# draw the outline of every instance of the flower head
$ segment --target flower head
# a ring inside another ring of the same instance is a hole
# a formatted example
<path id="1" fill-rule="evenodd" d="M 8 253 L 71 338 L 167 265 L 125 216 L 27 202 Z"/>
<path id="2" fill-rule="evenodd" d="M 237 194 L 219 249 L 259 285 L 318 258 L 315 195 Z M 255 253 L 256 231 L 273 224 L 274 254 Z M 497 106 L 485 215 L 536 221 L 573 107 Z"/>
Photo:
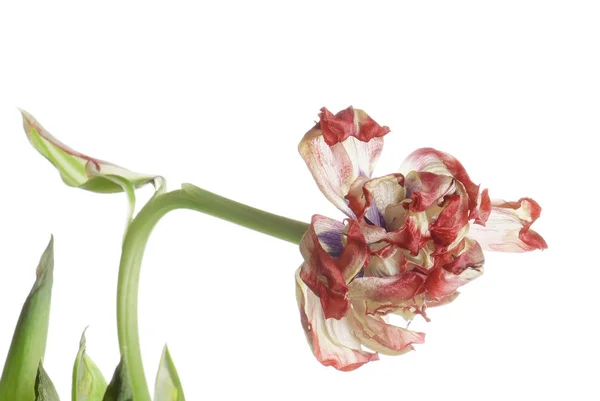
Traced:
<path id="1" fill-rule="evenodd" d="M 391 130 L 378 124 L 363 111 L 350 107 L 334 115 L 325 108 L 321 109 L 320 120 L 304 137 L 299 146 L 299 151 L 324 195 L 348 217 L 342 222 L 318 215 L 313 216 L 311 224 L 300 245 L 304 261 L 296 274 L 297 294 L 302 324 L 314 354 L 322 364 L 341 370 L 352 370 L 378 357 L 378 353 L 397 355 L 413 349 L 412 345 L 424 342 L 425 334 L 389 324 L 385 316 L 393 312 L 409 321 L 418 314 L 427 319 L 426 308 L 449 303 L 458 296 L 457 288 L 482 275 L 484 260 L 483 249 L 512 252 L 520 252 L 547 248 L 544 239 L 530 228 L 542 210 L 533 199 L 523 198 L 516 202 L 491 200 L 486 189 L 482 190 L 473 182 L 460 162 L 450 155 L 431 148 L 418 149 L 407 157 L 398 172 L 372 179 L 373 169 L 383 147 L 383 137 Z"/>

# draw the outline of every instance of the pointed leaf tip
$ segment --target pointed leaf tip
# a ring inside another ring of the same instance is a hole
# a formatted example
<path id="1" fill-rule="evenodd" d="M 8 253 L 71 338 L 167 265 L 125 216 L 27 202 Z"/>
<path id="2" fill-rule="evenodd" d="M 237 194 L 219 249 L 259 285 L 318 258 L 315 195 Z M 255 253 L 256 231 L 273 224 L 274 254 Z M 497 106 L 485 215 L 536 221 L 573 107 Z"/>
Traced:
<path id="1" fill-rule="evenodd" d="M 60 401 L 59 397 L 54 385 L 48 375 L 44 369 L 41 361 L 40 361 L 35 382 L 35 401 Z"/>
<path id="2" fill-rule="evenodd" d="M 86 328 L 82 334 L 78 353 L 74 364 L 73 373 L 73 380 L 72 397 L 73 401 L 102 401 L 105 392 L 107 388 L 107 383 L 98 367 L 86 353 L 86 340 L 85 336 Z"/>
<path id="3" fill-rule="evenodd" d="M 106 390 L 105 394 L 102 401 L 133 401 L 133 394 L 130 383 L 130 379 L 128 373 L 125 362 L 121 359 Z"/>
<path id="4" fill-rule="evenodd" d="M 183 389 L 177 372 L 167 346 L 165 345 L 162 354 L 156 379 L 154 397 L 154 401 L 185 401 Z"/>
<path id="5" fill-rule="evenodd" d="M 49 241 L 49 242 L 42 255 L 38 264 L 36 271 L 36 284 L 40 284 L 43 280 L 43 275 L 50 276 L 51 281 L 53 280 L 54 258 L 54 238 L 52 234 Z"/>
<path id="6" fill-rule="evenodd" d="M 53 236 L 49 242 L 39 261 L 36 271 L 36 279 L 29 294 L 24 303 L 18 320 L 0 381 L 0 400 L 21 401 L 31 401 L 34 397 L 35 384 L 40 362 L 44 358 L 47 337 L 52 291 L 54 262 L 53 257 Z"/>

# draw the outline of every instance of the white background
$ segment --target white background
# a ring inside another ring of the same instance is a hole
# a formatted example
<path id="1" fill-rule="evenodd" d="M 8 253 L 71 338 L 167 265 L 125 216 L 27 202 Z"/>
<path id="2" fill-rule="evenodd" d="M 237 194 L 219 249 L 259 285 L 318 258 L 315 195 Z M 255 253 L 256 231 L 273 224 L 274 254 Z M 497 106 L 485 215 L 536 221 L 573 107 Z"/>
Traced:
<path id="1" fill-rule="evenodd" d="M 5 1 L 0 4 L 0 165 L 2 184 L 0 203 L 0 360 L 4 360 L 22 303 L 33 282 L 35 265 L 52 232 L 55 236 L 56 268 L 46 367 L 64 400 L 68 399 L 72 364 L 82 330 L 88 325 L 88 352 L 109 379 L 118 360 L 115 314 L 116 278 L 126 203 L 123 195 L 99 195 L 66 187 L 51 166 L 31 148 L 23 132 L 17 106 L 30 111 L 52 133 L 75 149 L 138 171 L 165 175 L 172 190 L 185 181 L 268 211 L 307 221 L 313 213 L 343 217 L 320 193 L 296 151 L 297 142 L 313 124 L 322 105 L 335 111 L 353 104 L 391 128 L 376 174 L 393 173 L 406 155 L 419 146 L 433 146 L 459 157 L 476 183 L 490 188 L 491 197 L 513 200 L 530 195 L 543 206 L 542 218 L 533 226 L 547 239 L 549 250 L 527 254 L 487 254 L 486 274 L 466 287 L 454 304 L 430 312 L 434 321 L 410 326 L 427 331 L 426 343 L 404 357 L 384 357 L 349 374 L 322 367 L 311 354 L 300 325 L 294 292 L 294 271 L 302 260 L 296 246 L 193 212 L 179 211 L 166 216 L 151 237 L 142 272 L 140 326 L 148 380 L 152 385 L 163 344 L 168 342 L 189 400 L 365 400 L 463 400 L 598 399 L 598 281 L 598 198 L 597 177 L 600 92 L 599 5 L 594 1 L 406 2 L 171 2 L 31 3 Z M 142 202 L 152 193 L 149 188 L 138 195 Z"/>

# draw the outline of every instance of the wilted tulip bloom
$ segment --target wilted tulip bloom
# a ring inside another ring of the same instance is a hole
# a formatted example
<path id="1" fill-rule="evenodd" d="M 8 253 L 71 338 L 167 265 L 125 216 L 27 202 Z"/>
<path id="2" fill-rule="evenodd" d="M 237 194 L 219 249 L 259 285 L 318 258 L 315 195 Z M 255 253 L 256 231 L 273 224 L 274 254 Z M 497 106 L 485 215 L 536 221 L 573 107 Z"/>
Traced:
<path id="1" fill-rule="evenodd" d="M 363 111 L 350 107 L 334 115 L 323 107 L 317 125 L 307 133 L 299 145 L 299 150 L 322 193 L 347 216 L 345 223 L 319 215 L 313 216 L 311 224 L 300 245 L 304 262 L 296 273 L 297 293 L 303 327 L 314 354 L 322 364 L 346 371 L 356 369 L 367 362 L 378 359 L 378 354 L 398 355 L 413 349 L 412 345 L 424 342 L 425 334 L 388 324 L 386 314 L 397 314 L 409 321 L 418 314 L 427 319 L 426 308 L 449 303 L 459 295 L 456 289 L 483 274 L 484 255 L 481 249 L 512 252 L 520 252 L 547 248 L 544 239 L 529 227 L 540 215 L 541 207 L 533 199 L 523 198 L 516 202 L 491 201 L 487 191 L 474 184 L 460 162 L 448 154 L 429 148 L 418 149 L 407 157 L 398 173 L 372 178 L 373 169 L 383 147 L 383 137 L 390 129 L 380 126 Z"/>

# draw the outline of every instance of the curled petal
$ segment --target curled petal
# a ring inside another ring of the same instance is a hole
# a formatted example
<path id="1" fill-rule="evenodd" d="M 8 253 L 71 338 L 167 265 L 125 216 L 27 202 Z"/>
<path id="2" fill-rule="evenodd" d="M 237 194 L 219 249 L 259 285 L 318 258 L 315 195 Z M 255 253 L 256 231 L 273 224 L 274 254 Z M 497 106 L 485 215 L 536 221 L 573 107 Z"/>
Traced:
<path id="1" fill-rule="evenodd" d="M 426 171 L 420 172 L 412 171 L 407 176 L 405 181 L 406 193 L 406 197 L 411 199 L 409 206 L 410 210 L 416 212 L 423 212 L 446 195 L 454 191 L 454 179 L 450 176 L 431 173 Z"/>
<path id="2" fill-rule="evenodd" d="M 468 197 L 462 184 L 457 181 L 455 194 L 447 196 L 445 200 L 446 205 L 437 218 L 430 226 L 430 234 L 436 245 L 443 247 L 452 248 L 461 241 L 468 231 L 469 227 L 469 222 Z"/>
<path id="3" fill-rule="evenodd" d="M 488 190 L 487 188 L 482 191 L 479 194 L 476 207 L 471 213 L 470 218 L 474 220 L 474 223 L 480 225 L 485 226 L 491 212 L 491 200 L 489 196 Z"/>
<path id="4" fill-rule="evenodd" d="M 314 233 L 307 232 L 303 238 L 300 246 L 303 254 L 307 254 L 300 270 L 300 276 L 306 285 L 317 295 L 321 302 L 324 311 L 327 317 L 341 318 L 347 314 L 350 307 L 350 303 L 347 296 L 348 290 L 343 276 L 341 272 L 330 255 L 319 245 L 317 240 L 313 238 Z"/>
<path id="5" fill-rule="evenodd" d="M 359 338 L 361 343 L 367 347 L 377 352 L 388 355 L 398 355 L 403 354 L 414 349 L 412 345 L 425 343 L 425 334 L 420 332 L 416 332 L 386 323 L 381 316 L 366 314 L 361 303 L 355 303 L 355 313 L 352 315 L 355 320 L 355 333 Z"/>
<path id="6" fill-rule="evenodd" d="M 459 274 L 467 268 L 474 268 L 478 269 L 482 268 L 485 262 L 485 259 L 483 251 L 479 243 L 471 238 L 464 238 L 459 245 L 451 252 L 446 253 L 445 258 L 440 256 L 438 265 L 439 264 L 446 270 L 455 274 Z"/>
<path id="7" fill-rule="evenodd" d="M 407 250 L 392 244 L 387 244 L 384 242 L 380 242 L 371 246 L 368 265 L 363 270 L 365 277 L 381 277 L 396 276 L 397 274 L 414 270 L 421 273 L 427 274 L 427 271 L 434 267 L 434 256 L 438 255 L 435 251 L 435 246 L 430 242 L 420 249 L 417 254 L 412 254 Z"/>
<path id="8" fill-rule="evenodd" d="M 351 184 L 348 194 L 344 197 L 348 202 L 348 206 L 354 214 L 358 220 L 361 220 L 365 215 L 371 208 L 364 190 L 364 186 L 365 182 L 369 181 L 369 178 L 365 176 L 360 176 Z M 376 221 L 372 223 L 379 226 L 380 218 L 377 214 Z"/>
<path id="9" fill-rule="evenodd" d="M 306 163 L 322 193 L 337 207 L 351 218 L 355 216 L 345 198 L 356 179 L 361 176 L 371 177 L 372 172 L 383 146 L 383 136 L 389 132 L 388 127 L 381 127 L 375 122 L 362 110 L 354 109 L 350 107 L 335 115 L 323 107 L 319 122 L 314 128 L 307 132 L 299 145 L 299 152 Z"/>
<path id="10" fill-rule="evenodd" d="M 399 204 L 405 199 L 406 191 L 404 187 L 404 176 L 400 174 L 391 174 L 385 176 L 369 180 L 364 185 L 363 191 L 366 198 L 366 206 L 369 206 L 365 215 L 372 224 L 390 229 L 395 219 L 403 219 L 406 210 Z M 357 213 L 357 215 L 362 215 L 362 213 Z"/>
<path id="11" fill-rule="evenodd" d="M 371 253 L 368 264 L 363 270 L 364 276 L 355 278 L 349 285 L 349 296 L 355 306 L 355 300 L 365 301 L 366 314 L 384 314 L 393 313 L 401 315 L 407 320 L 411 320 L 415 312 L 420 313 L 422 301 L 419 305 L 419 301 L 425 294 L 425 283 L 427 271 L 433 266 L 432 259 L 427 255 L 430 251 L 429 246 L 422 249 L 417 256 L 412 256 L 405 250 L 391 244 L 383 246 L 380 242 Z"/>
<path id="12" fill-rule="evenodd" d="M 306 240 L 313 240 L 312 244 L 318 244 L 330 255 L 336 257 L 342 253 L 344 245 L 342 238 L 345 228 L 344 223 L 324 216 L 314 215 L 311 220 L 311 224 L 309 228 L 309 232 L 313 232 L 311 236 L 306 238 Z M 313 246 L 309 247 L 307 243 L 303 241 L 304 246 L 299 247 L 302 253 L 310 249 L 312 253 Z M 303 253 L 304 258 L 306 259 L 310 257 L 310 253 Z M 314 242 L 314 237 L 316 234 L 316 242 Z"/>
<path id="13" fill-rule="evenodd" d="M 372 246 L 368 263 L 363 270 L 365 277 L 383 277 L 394 276 L 400 273 L 408 270 L 407 265 L 408 263 L 405 255 L 398 247 L 391 244 L 386 244 L 381 242 Z"/>
<path id="14" fill-rule="evenodd" d="M 349 219 L 347 228 L 345 232 L 345 245 L 343 250 L 336 262 L 342 273 L 346 283 L 349 283 L 359 272 L 364 266 L 367 260 L 368 252 L 366 241 L 360 230 L 359 224 L 354 220 Z"/>
<path id="15" fill-rule="evenodd" d="M 407 260 L 407 264 L 408 270 L 416 270 L 423 273 L 427 274 L 428 271 L 434 268 L 436 252 L 434 242 L 429 242 L 423 247 L 422 247 L 416 255 L 411 254 L 407 252 L 405 255 Z"/>
<path id="16" fill-rule="evenodd" d="M 401 166 L 400 170 L 404 175 L 413 170 L 418 171 L 430 172 L 436 174 L 452 176 L 461 182 L 465 188 L 469 198 L 469 209 L 478 224 L 484 224 L 486 215 L 489 210 L 487 202 L 489 198 L 484 190 L 480 197 L 479 190 L 479 186 L 474 184 L 471 180 L 464 167 L 457 159 L 450 155 L 432 148 L 421 148 L 411 153 L 404 161 Z"/>
<path id="17" fill-rule="evenodd" d="M 330 146 L 343 142 L 350 137 L 354 137 L 363 142 L 368 142 L 374 138 L 383 136 L 390 132 L 389 128 L 385 126 L 381 126 L 376 122 L 362 110 L 354 108 L 351 106 L 339 112 L 335 115 L 324 107 L 321 109 L 320 118 L 320 127 L 322 131 L 325 142 Z"/>
<path id="18" fill-rule="evenodd" d="M 351 299 L 356 300 L 373 301 L 381 303 L 396 304 L 409 300 L 424 290 L 425 275 L 412 271 L 397 274 L 396 276 L 382 277 L 363 277 L 354 279 L 349 285 L 350 295 Z"/>
<path id="19" fill-rule="evenodd" d="M 428 291 L 429 295 L 439 299 L 447 298 L 452 296 L 460 286 L 464 285 L 483 274 L 484 255 L 479 244 L 475 241 L 471 239 L 464 239 L 460 247 L 460 253 L 456 255 L 447 255 L 447 263 L 441 262 L 441 265 L 430 272 L 425 285 Z"/>
<path id="20" fill-rule="evenodd" d="M 372 244 L 383 241 L 389 244 L 393 244 L 409 251 L 414 257 L 418 254 L 420 249 L 424 247 L 430 239 L 429 226 L 427 216 L 425 212 L 416 213 L 408 212 L 403 218 L 403 222 L 399 228 L 389 233 L 385 228 L 364 223 L 360 223 L 361 230 L 368 244 Z"/>
<path id="21" fill-rule="evenodd" d="M 300 249 L 305 261 L 300 270 L 300 276 L 306 285 L 320 298 L 325 317 L 339 319 L 347 315 L 350 307 L 347 284 L 360 270 L 364 266 L 367 256 L 367 248 L 365 240 L 355 220 L 349 220 L 347 228 L 341 223 L 323 216 L 315 215 L 308 230 L 301 240 Z"/>
<path id="22" fill-rule="evenodd" d="M 477 240 L 484 249 L 505 252 L 524 252 L 539 249 L 546 249 L 547 245 L 544 239 L 536 232 L 529 227 L 535 222 L 541 213 L 541 208 L 537 202 L 529 198 L 522 198 L 516 202 L 507 202 L 500 200 L 495 200 L 491 202 L 491 213 L 485 227 L 472 225 L 469 232 L 469 236 Z"/>
<path id="23" fill-rule="evenodd" d="M 379 360 L 378 355 L 362 349 L 360 342 L 354 333 L 351 317 L 344 317 L 338 320 L 334 319 L 326 319 L 318 297 L 305 285 L 299 274 L 296 274 L 296 291 L 302 324 L 309 344 L 317 360 L 325 366 L 330 366 L 343 371 L 351 371 L 370 361 Z"/>
<path id="24" fill-rule="evenodd" d="M 460 287 L 475 279 L 483 274 L 482 269 L 478 268 L 468 268 L 459 274 L 454 274 L 442 268 L 436 268 L 429 274 L 427 282 L 427 288 L 430 294 L 434 297 L 444 297 L 451 296 Z"/>
<path id="25" fill-rule="evenodd" d="M 430 229 L 431 235 L 436 244 L 446 247 L 452 244 L 460 234 L 462 229 L 468 225 L 468 213 L 466 210 L 462 210 L 463 204 L 461 197 L 458 195 L 452 195 L 447 198 L 448 203 L 444 210 L 439 215 L 437 220 L 432 223 Z"/>
<path id="26" fill-rule="evenodd" d="M 427 216 L 425 212 L 414 213 L 410 212 L 406 216 L 403 227 L 387 234 L 386 240 L 407 250 L 413 255 L 416 256 L 419 252 L 427 243 L 430 239 L 429 224 Z"/>
<path id="27" fill-rule="evenodd" d="M 374 244 L 385 239 L 388 234 L 385 228 L 379 226 L 368 224 L 363 222 L 359 222 L 361 230 L 366 240 L 367 244 Z"/>

